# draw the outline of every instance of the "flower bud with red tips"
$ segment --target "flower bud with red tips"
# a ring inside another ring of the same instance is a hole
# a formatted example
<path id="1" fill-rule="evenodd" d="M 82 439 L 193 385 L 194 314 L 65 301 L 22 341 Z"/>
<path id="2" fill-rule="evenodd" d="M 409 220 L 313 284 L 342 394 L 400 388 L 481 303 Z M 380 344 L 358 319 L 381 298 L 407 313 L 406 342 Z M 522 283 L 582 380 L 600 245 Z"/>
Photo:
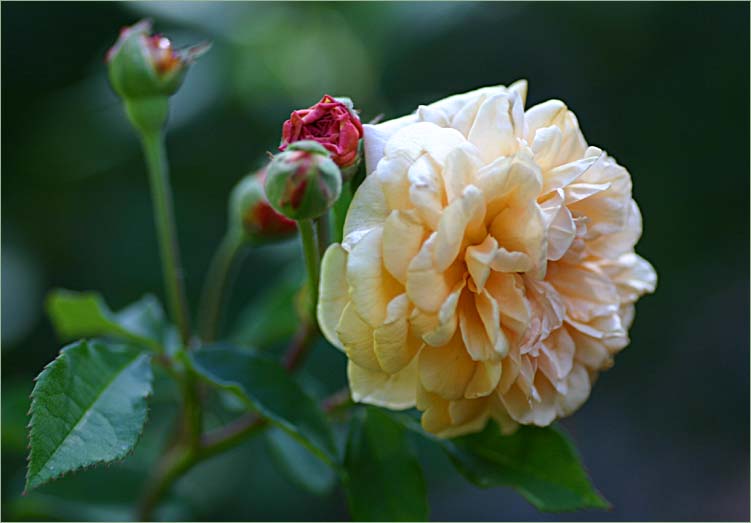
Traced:
<path id="1" fill-rule="evenodd" d="M 248 242 L 252 244 L 268 243 L 285 239 L 296 233 L 297 227 L 295 222 L 280 214 L 272 208 L 266 197 L 264 188 L 265 174 L 265 168 L 243 178 L 232 191 L 230 198 L 229 210 L 230 227 L 237 232 Z"/>
<path id="2" fill-rule="evenodd" d="M 361 156 L 360 141 L 363 136 L 363 127 L 353 107 L 352 101 L 348 98 L 335 98 L 325 94 L 318 103 L 307 109 L 298 110 L 291 113 L 290 119 L 283 124 L 282 140 L 278 150 L 283 151 L 291 144 L 303 140 L 311 140 L 319 143 L 331 154 L 331 158 L 340 168 L 347 181 L 355 172 Z"/>
<path id="3" fill-rule="evenodd" d="M 285 151 L 276 155 L 268 167 L 265 188 L 268 199 L 274 209 L 288 218 L 299 220 L 316 218 L 324 214 L 340 196 L 342 183 L 340 170 L 331 158 L 328 151 L 318 142 L 308 140 L 290 144 Z"/>
<path id="4" fill-rule="evenodd" d="M 162 127 L 167 115 L 167 98 L 175 93 L 182 83 L 189 67 L 195 60 L 209 49 L 210 44 L 203 43 L 184 49 L 174 49 L 170 40 L 159 34 L 151 35 L 152 25 L 151 20 L 143 20 L 132 26 L 122 28 L 117 42 L 108 51 L 105 60 L 108 66 L 109 79 L 114 90 L 124 100 L 129 117 L 136 127 L 144 131 L 153 131 Z"/>

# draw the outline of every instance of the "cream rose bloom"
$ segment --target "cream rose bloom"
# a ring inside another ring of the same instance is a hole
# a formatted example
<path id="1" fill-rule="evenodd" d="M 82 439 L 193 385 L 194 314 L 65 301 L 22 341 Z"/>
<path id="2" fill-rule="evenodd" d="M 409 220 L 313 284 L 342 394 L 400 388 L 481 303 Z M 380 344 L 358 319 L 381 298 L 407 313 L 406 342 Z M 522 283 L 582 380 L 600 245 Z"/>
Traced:
<path id="1" fill-rule="evenodd" d="M 348 356 L 348 374 L 353 400 L 396 409 L 418 407 L 424 428 L 444 438 L 480 430 L 491 416 L 506 430 L 513 430 L 517 423 L 543 426 L 578 409 L 587 398 L 597 372 L 612 365 L 613 355 L 626 346 L 636 299 L 655 288 L 657 275 L 649 263 L 633 252 L 641 231 L 641 215 L 631 195 L 630 174 L 600 149 L 587 145 L 573 113 L 561 102 L 554 99 L 525 110 L 526 81 L 510 85 L 484 88 L 421 107 L 414 114 L 377 125 L 365 125 L 365 150 L 368 175 L 354 196 L 345 224 L 343 243 L 331 245 L 323 258 L 318 319 L 325 337 Z"/>

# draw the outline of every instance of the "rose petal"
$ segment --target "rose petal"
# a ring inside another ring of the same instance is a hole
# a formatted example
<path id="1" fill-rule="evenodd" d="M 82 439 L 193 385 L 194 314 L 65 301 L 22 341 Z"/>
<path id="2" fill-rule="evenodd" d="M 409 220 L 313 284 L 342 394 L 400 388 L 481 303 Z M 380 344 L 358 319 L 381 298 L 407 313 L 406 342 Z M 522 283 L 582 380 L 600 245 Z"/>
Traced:
<path id="1" fill-rule="evenodd" d="M 336 329 L 345 307 L 349 302 L 349 294 L 346 279 L 341 276 L 346 272 L 347 252 L 338 244 L 331 244 L 322 258 L 319 297 L 317 308 L 317 317 L 319 325 L 324 336 L 330 343 L 343 351 L 343 347 L 336 333 Z"/>
<path id="2" fill-rule="evenodd" d="M 426 231 L 410 213 L 394 210 L 385 221 L 383 232 L 383 254 L 384 266 L 394 278 L 402 284 L 406 284 L 407 273 L 409 264 L 419 251 Z"/>
<path id="3" fill-rule="evenodd" d="M 336 333 L 343 346 L 347 356 L 359 366 L 372 370 L 381 370 L 380 365 L 376 357 L 373 346 L 373 330 L 357 312 L 353 304 L 349 303 L 345 307 L 339 322 L 336 328 Z"/>
<path id="4" fill-rule="evenodd" d="M 417 358 L 413 358 L 412 362 L 398 373 L 391 375 L 381 371 L 376 371 L 361 367 L 352 361 L 348 361 L 347 372 L 352 398 L 356 402 L 371 404 L 391 409 L 400 410 L 415 407 L 416 390 L 418 385 L 417 372 Z"/>
<path id="5" fill-rule="evenodd" d="M 421 341 L 410 334 L 408 319 L 410 307 L 406 294 L 401 294 L 393 299 L 388 305 L 386 318 L 384 324 L 374 330 L 374 351 L 380 367 L 389 374 L 395 374 L 406 366 L 420 349 L 422 345 Z"/>
<path id="6" fill-rule="evenodd" d="M 513 91 L 507 91 L 487 98 L 479 108 L 473 124 L 467 135 L 467 139 L 477 147 L 484 162 L 490 162 L 501 156 L 507 156 L 513 154 L 518 148 L 517 139 L 524 136 L 524 114 L 522 100 L 518 93 Z"/>
<path id="7" fill-rule="evenodd" d="M 482 193 L 477 187 L 470 185 L 465 188 L 461 197 L 447 206 L 441 215 L 435 239 L 433 254 L 435 269 L 439 271 L 445 271 L 456 259 L 462 246 L 465 236 L 483 236 L 483 221 L 485 214 L 485 205 Z"/>
<path id="8" fill-rule="evenodd" d="M 484 361 L 475 363 L 475 371 L 465 391 L 465 398 L 470 399 L 478 398 L 490 395 L 495 389 L 499 383 L 502 371 L 502 361 Z"/>
<path id="9" fill-rule="evenodd" d="M 427 345 L 420 351 L 418 368 L 421 383 L 426 390 L 433 392 L 446 399 L 459 399 L 463 397 L 467 386 L 474 373 L 474 363 L 463 346 L 460 338 L 454 337 L 451 342 L 441 347 L 434 347 Z"/>
<path id="10" fill-rule="evenodd" d="M 350 298 L 359 315 L 374 328 L 382 324 L 386 314 L 386 307 L 389 301 L 402 292 L 402 287 L 384 268 L 382 264 L 382 241 L 383 231 L 379 228 L 373 228 L 354 247 L 348 257 L 347 261 L 346 280 L 350 289 Z"/>

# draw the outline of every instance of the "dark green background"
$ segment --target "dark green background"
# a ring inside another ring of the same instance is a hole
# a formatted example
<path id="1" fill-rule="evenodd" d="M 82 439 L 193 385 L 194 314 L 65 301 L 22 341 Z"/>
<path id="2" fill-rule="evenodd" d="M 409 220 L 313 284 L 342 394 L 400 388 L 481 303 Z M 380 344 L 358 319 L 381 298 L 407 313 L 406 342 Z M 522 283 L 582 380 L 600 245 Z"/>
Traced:
<path id="1" fill-rule="evenodd" d="M 637 250 L 654 264 L 659 274 L 658 291 L 639 302 L 631 345 L 601 377 L 589 402 L 566 423 L 597 486 L 614 505 L 612 513 L 539 514 L 514 493 L 503 489 L 480 491 L 460 480 L 441 455 L 424 450 L 433 519 L 442 520 L 749 520 L 749 5 L 744 3 L 569 3 L 147 4 L 2 4 L 2 518 L 116 519 L 130 517 L 123 507 L 137 492 L 142 468 L 159 450 L 160 432 L 173 409 L 169 389 L 155 399 L 143 448 L 120 465 L 78 473 L 22 498 L 27 398 L 34 377 L 60 347 L 43 312 L 43 295 L 52 287 L 101 290 L 115 309 L 151 290 L 163 294 L 147 182 L 137 142 L 106 82 L 103 55 L 121 27 L 147 15 L 180 45 L 208 37 L 215 46 L 195 67 L 173 102 L 168 141 L 189 296 L 194 306 L 208 260 L 225 226 L 227 192 L 240 176 L 256 166 L 278 141 L 281 123 L 292 109 L 311 105 L 325 92 L 352 97 L 366 121 L 382 112 L 389 118 L 410 111 L 419 103 L 486 85 L 529 79 L 529 104 L 560 97 L 576 112 L 589 143 L 601 146 L 629 168 L 644 218 L 644 234 Z M 344 497 L 338 490 L 321 499 L 301 492 L 274 469 L 260 439 L 195 470 L 181 482 L 162 516 L 205 519 L 337 519 L 346 517 Z M 271 284 L 298 251 L 295 243 L 251 254 L 241 272 L 231 304 L 231 319 L 263 288 Z M 326 391 L 343 383 L 344 357 L 321 345 L 305 372 L 312 385 Z"/>

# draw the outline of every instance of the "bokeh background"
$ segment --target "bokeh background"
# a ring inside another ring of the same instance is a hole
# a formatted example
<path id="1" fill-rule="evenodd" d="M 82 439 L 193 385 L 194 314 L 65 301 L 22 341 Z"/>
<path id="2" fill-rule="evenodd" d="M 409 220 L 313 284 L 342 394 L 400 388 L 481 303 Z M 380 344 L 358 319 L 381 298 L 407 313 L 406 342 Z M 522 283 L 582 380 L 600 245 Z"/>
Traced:
<path id="1" fill-rule="evenodd" d="M 589 402 L 564 424 L 574 438 L 595 483 L 614 506 L 613 511 L 542 515 L 509 489 L 480 490 L 462 481 L 441 454 L 422 448 L 434 520 L 749 520 L 749 5 L 744 3 L 251 3 L 4 3 L 2 4 L 2 510 L 2 519 L 126 520 L 148 467 L 158 453 L 174 409 L 173 391 L 160 385 L 152 404 L 151 422 L 138 450 L 120 464 L 77 473 L 22 497 L 28 400 L 33 378 L 61 347 L 44 313 L 44 295 L 53 287 L 101 291 L 115 310 L 151 291 L 163 295 L 147 182 L 138 143 L 107 83 L 103 55 L 121 27 L 147 15 L 178 44 L 211 39 L 215 47 L 194 67 L 172 105 L 168 142 L 189 297 L 195 306 L 209 258 L 225 228 L 227 191 L 277 144 L 282 123 L 292 109 L 310 106 L 324 93 L 351 96 L 366 121 L 382 112 L 387 118 L 411 111 L 417 104 L 478 87 L 528 78 L 528 106 L 549 98 L 561 98 L 576 112 L 589 143 L 602 146 L 629 168 L 644 218 L 644 234 L 638 249 L 659 271 L 658 291 L 639 302 L 631 344 L 599 381 Z M 343 494 L 338 489 L 318 497 L 301 490 L 275 468 L 262 437 L 197 468 L 181 481 L 161 512 L 161 518 L 215 520 L 334 520 L 348 517 Z M 278 280 L 300 273 L 294 242 L 250 253 L 243 266 L 231 301 L 226 328 L 241 337 L 264 331 L 254 314 Z M 344 382 L 344 357 L 322 345 L 304 369 L 304 380 L 317 391 L 334 390 Z"/>

